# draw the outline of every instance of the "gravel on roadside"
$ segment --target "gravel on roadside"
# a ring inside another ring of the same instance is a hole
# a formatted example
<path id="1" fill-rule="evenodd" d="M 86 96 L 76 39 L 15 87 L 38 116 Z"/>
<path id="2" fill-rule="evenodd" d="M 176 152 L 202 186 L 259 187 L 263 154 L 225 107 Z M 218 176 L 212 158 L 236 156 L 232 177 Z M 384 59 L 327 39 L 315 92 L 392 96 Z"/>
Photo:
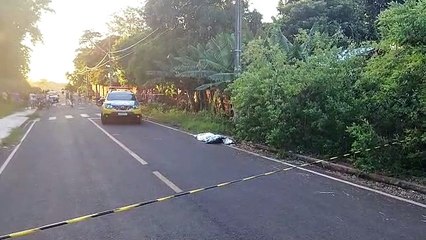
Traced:
<path id="1" fill-rule="evenodd" d="M 426 194 L 420 193 L 413 190 L 405 189 L 392 185 L 374 181 L 369 180 L 353 175 L 330 170 L 323 168 L 318 165 L 311 165 L 306 168 L 313 170 L 344 180 L 374 189 L 382 191 L 389 194 L 418 202 L 426 205 Z M 285 162 L 295 165 L 301 165 L 307 163 L 289 155 L 281 158 L 275 153 L 262 149 L 257 148 L 249 143 L 239 143 L 234 146 L 246 150 L 269 157 Z"/>

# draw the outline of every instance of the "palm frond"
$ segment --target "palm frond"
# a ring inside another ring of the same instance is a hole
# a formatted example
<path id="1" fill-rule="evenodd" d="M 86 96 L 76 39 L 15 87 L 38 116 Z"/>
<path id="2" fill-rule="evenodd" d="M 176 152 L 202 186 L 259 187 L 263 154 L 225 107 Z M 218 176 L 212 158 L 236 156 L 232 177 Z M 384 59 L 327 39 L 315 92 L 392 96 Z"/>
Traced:
<path id="1" fill-rule="evenodd" d="M 221 86 L 222 85 L 228 84 L 230 82 L 217 82 L 213 83 L 209 83 L 198 86 L 195 90 L 200 91 L 202 91 L 213 88 L 217 88 Z"/>
<path id="2" fill-rule="evenodd" d="M 208 79 L 214 82 L 230 82 L 234 80 L 236 75 L 233 73 L 218 73 L 211 75 L 207 78 L 210 78 Z"/>
<path id="3" fill-rule="evenodd" d="M 203 71 L 188 71 L 179 73 L 175 76 L 182 77 L 195 78 L 206 79 L 210 76 L 216 72 L 205 70 L 201 70 Z"/>

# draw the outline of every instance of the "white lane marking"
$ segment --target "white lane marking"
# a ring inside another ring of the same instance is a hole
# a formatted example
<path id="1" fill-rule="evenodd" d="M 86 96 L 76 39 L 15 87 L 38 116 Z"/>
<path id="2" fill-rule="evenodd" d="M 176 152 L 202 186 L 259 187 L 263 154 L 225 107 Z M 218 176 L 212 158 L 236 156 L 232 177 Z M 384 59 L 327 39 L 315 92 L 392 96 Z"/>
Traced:
<path id="1" fill-rule="evenodd" d="M 48 121 L 49 119 L 49 121 L 56 120 L 58 118 L 56 117 L 49 117 Z"/>
<path id="2" fill-rule="evenodd" d="M 65 103 L 60 104 L 63 106 L 64 106 L 67 104 Z"/>
<path id="3" fill-rule="evenodd" d="M 147 163 L 147 162 L 131 150 L 118 140 L 113 136 L 110 134 L 95 122 L 91 119 L 89 118 L 88 120 L 91 122 L 106 135 L 118 145 L 130 155 L 139 162 L 143 165 L 146 165 Z"/>
<path id="4" fill-rule="evenodd" d="M 68 119 L 72 119 L 74 117 L 71 115 L 65 115 L 65 118 Z"/>
<path id="5" fill-rule="evenodd" d="M 169 187 L 174 191 L 177 193 L 183 192 L 182 191 L 182 190 L 172 182 L 169 180 L 159 172 L 158 171 L 154 171 L 153 174 L 157 177 Z"/>
<path id="6" fill-rule="evenodd" d="M 27 121 L 22 128 L 24 129 L 33 121 Z"/>
<path id="7" fill-rule="evenodd" d="M 283 164 L 284 165 L 290 166 L 300 170 L 303 171 L 311 173 L 315 175 L 330 179 L 336 181 L 350 185 L 359 188 L 376 193 L 382 195 L 398 200 L 418 206 L 424 208 L 426 208 L 426 204 L 424 204 L 410 200 L 404 198 L 389 194 L 385 192 L 354 183 L 341 179 L 334 177 L 321 173 L 301 167 L 272 158 L 264 156 L 261 155 L 250 151 L 233 146 L 227 146 L 233 149 L 248 153 L 262 158 L 268 160 Z"/>
<path id="8" fill-rule="evenodd" d="M 19 143 L 14 149 L 3 164 L 0 168 L 0 175 L 1 175 L 7 166 L 18 150 L 23 142 L 26 138 L 29 133 L 32 129 L 37 121 L 33 121 L 32 123 L 22 138 Z"/>
<path id="9" fill-rule="evenodd" d="M 165 125 L 152 121 L 145 119 L 144 120 L 144 121 L 158 125 L 168 129 L 176 131 L 187 135 L 194 136 L 195 136 L 195 135 L 185 131 L 178 129 Z"/>
<path id="10" fill-rule="evenodd" d="M 101 113 L 98 113 L 95 115 L 100 117 L 101 115 Z"/>
<path id="11" fill-rule="evenodd" d="M 398 200 L 404 202 L 409 203 L 426 209 L 426 204 L 424 204 L 410 200 L 400 197 L 383 192 L 379 190 L 374 189 L 354 183 L 334 177 L 301 167 L 272 158 L 268 157 L 243 149 L 234 146 L 228 145 L 224 145 L 230 148 L 250 154 L 267 160 L 275 162 L 292 167 L 299 170 L 311 173 L 315 175 L 330 179 L 336 181 L 356 187 L 365 190 L 372 192 Z M 148 122 L 182 133 L 193 136 L 195 136 L 187 132 L 155 122 L 154 121 L 146 120 Z"/>
<path id="12" fill-rule="evenodd" d="M 89 118 L 89 115 L 87 114 L 80 114 L 81 117 L 85 118 Z"/>

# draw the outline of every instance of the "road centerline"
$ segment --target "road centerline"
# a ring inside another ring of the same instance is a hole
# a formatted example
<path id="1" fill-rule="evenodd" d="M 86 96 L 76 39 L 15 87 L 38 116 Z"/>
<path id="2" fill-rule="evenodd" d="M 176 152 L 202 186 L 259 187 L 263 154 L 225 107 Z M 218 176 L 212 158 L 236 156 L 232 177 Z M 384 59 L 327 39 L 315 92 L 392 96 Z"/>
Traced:
<path id="1" fill-rule="evenodd" d="M 159 172 L 157 171 L 153 171 L 153 174 L 163 182 L 174 191 L 177 193 L 179 193 L 183 191 L 176 185 L 172 182 Z"/>
<path id="2" fill-rule="evenodd" d="M 244 152 L 251 155 L 256 156 L 260 158 L 274 162 L 291 167 L 294 169 L 297 169 L 301 171 L 308 172 L 317 176 L 325 178 L 361 189 L 394 199 L 403 202 L 418 206 L 426 209 L 426 204 L 407 199 L 394 195 L 375 189 L 355 183 L 341 179 L 325 174 L 312 170 L 305 168 L 304 169 L 305 165 L 298 166 L 290 163 L 278 160 L 274 158 L 269 157 L 247 150 L 237 147 L 230 145 L 223 145 L 225 146 L 241 152 Z M 186 135 L 195 136 L 188 132 L 175 128 L 153 121 L 149 120 L 145 120 L 145 121 L 161 127 L 169 129 Z"/>
<path id="3" fill-rule="evenodd" d="M 92 123 L 99 129 L 107 136 L 124 150 L 136 160 L 142 164 L 143 165 L 149 164 L 147 162 L 134 152 L 113 136 L 100 126 L 94 121 L 93 120 L 89 118 L 88 120 Z"/>

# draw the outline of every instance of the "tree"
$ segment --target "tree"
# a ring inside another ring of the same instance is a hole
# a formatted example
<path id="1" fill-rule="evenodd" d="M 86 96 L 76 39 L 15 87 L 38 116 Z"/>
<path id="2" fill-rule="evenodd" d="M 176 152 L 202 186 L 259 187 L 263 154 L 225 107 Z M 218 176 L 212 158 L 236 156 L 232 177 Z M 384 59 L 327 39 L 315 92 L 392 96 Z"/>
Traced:
<path id="1" fill-rule="evenodd" d="M 119 37 L 113 35 L 103 36 L 98 32 L 86 30 L 80 38 L 80 46 L 77 50 L 76 56 L 74 60 L 75 71 L 66 75 L 68 79 L 76 89 L 83 89 L 83 91 L 87 91 L 89 87 L 88 84 L 101 85 L 109 84 L 108 74 L 112 72 L 113 83 L 116 84 L 125 83 L 125 79 L 123 79 L 123 75 L 121 70 L 117 64 L 114 57 L 120 57 L 109 53 L 113 51 L 113 47 L 119 39 Z"/>
<path id="2" fill-rule="evenodd" d="M 234 31 L 235 13 L 234 0 L 147 0 L 144 11 L 147 24 L 151 29 L 176 27 L 178 31 L 188 42 L 205 43 L 218 34 L 224 32 L 229 33 Z M 261 16 L 257 11 L 250 12 L 248 8 L 248 2 L 244 1 L 243 7 L 244 9 L 244 18 L 249 23 L 245 25 L 245 31 L 254 31 L 250 33 L 256 35 L 262 27 Z"/>
<path id="3" fill-rule="evenodd" d="M 361 0 L 306 0 L 302 1 L 291 1 L 285 4 L 281 3 L 278 8 L 280 18 L 278 23 L 280 24 L 284 35 L 292 40 L 299 31 L 301 29 L 310 30 L 315 24 L 320 27 L 322 31 L 332 34 L 341 31 L 349 38 L 357 42 L 373 39 L 377 36 L 372 36 L 370 30 L 372 26 L 366 25 L 365 8 Z"/>
<path id="4" fill-rule="evenodd" d="M 336 57 L 341 50 L 331 43 L 321 34 L 313 34 L 311 38 L 297 36 L 300 46 L 305 45 L 313 39 L 325 42 L 313 44 L 309 54 L 301 59 L 288 58 L 293 48 L 286 49 L 270 40 L 264 39 L 255 40 L 249 44 L 244 55 L 246 70 L 241 76 L 231 84 L 233 105 L 237 114 L 235 120 L 238 134 L 241 138 L 269 144 L 275 147 L 326 154 L 348 150 L 350 146 L 346 129 L 348 125 L 352 124 L 358 111 L 354 96 L 353 84 L 358 78 L 361 72 L 362 62 L 357 57 L 341 61 Z"/>
<path id="5" fill-rule="evenodd" d="M 196 46 L 190 46 L 175 59 L 177 61 L 175 70 L 178 74 L 178 76 L 194 78 L 200 78 L 209 83 L 210 84 L 204 84 L 197 89 L 204 89 L 208 87 L 212 87 L 220 84 L 224 82 L 230 82 L 234 79 L 233 66 L 233 50 L 235 43 L 235 39 L 234 35 L 223 33 L 213 38 L 204 46 L 200 44 Z"/>
<path id="6" fill-rule="evenodd" d="M 329 49 L 334 46 L 339 45 L 339 43 L 344 37 L 339 31 L 333 35 L 329 35 L 325 33 L 319 31 L 318 25 L 314 25 L 309 31 L 301 30 L 292 42 L 284 35 L 279 26 L 276 25 L 270 29 L 269 34 L 270 36 L 267 40 L 268 44 L 277 45 L 286 53 L 287 61 L 290 63 L 296 63 L 299 61 L 304 61 L 310 57 L 310 55 L 314 54 L 314 51 L 318 49 Z"/>
<path id="7" fill-rule="evenodd" d="M 377 40 L 379 36 L 376 27 L 376 22 L 379 14 L 388 7 L 391 2 L 403 3 L 406 0 L 316 0 L 280 0 L 278 7 L 281 17 L 280 21 L 284 35 L 291 39 L 297 33 L 299 29 L 310 29 L 314 24 L 318 24 L 324 28 L 322 29 L 333 35 L 339 28 L 349 38 L 359 43 L 366 40 Z"/>
<path id="8" fill-rule="evenodd" d="M 426 24 L 421 24 L 426 22 L 426 1 L 407 0 L 405 4 L 392 4 L 389 9 L 380 14 L 378 28 L 382 37 L 378 45 L 380 54 L 376 56 L 369 61 L 362 78 L 357 81 L 358 98 L 363 108 L 362 114 L 359 118 L 364 120 L 359 122 L 349 129 L 354 141 L 353 145 L 354 150 L 374 144 L 392 141 L 396 139 L 404 141 L 401 145 L 394 146 L 384 153 L 377 154 L 373 153 L 366 153 L 358 156 L 357 162 L 361 167 L 372 170 L 382 168 L 400 174 L 410 170 L 416 170 L 424 173 L 426 169 L 426 160 L 424 156 L 424 151 L 426 144 L 426 126 L 425 122 L 426 116 L 426 88 L 424 77 L 426 70 Z"/>
<path id="9" fill-rule="evenodd" d="M 133 7 L 129 7 L 114 15 L 111 21 L 107 24 L 110 32 L 115 35 L 119 36 L 122 38 L 126 38 L 137 35 L 145 31 L 147 27 L 145 22 L 143 10 L 142 8 Z"/>
<path id="10" fill-rule="evenodd" d="M 424 11 L 426 7 L 426 1 L 424 0 L 415 1 L 411 0 L 406 0 L 408 1 L 404 4 L 393 3 L 391 9 L 382 13 L 378 23 L 378 28 L 382 37 L 382 42 L 381 47 L 386 49 L 393 48 L 393 49 L 401 47 L 422 47 L 426 46 L 426 11 Z M 405 24 L 401 24 L 402 21 Z"/>
<path id="11" fill-rule="evenodd" d="M 364 3 L 366 7 L 367 13 L 367 15 L 372 23 L 377 20 L 378 17 L 381 12 L 389 7 L 390 3 L 395 2 L 399 3 L 403 3 L 406 1 L 404 0 L 364 0 Z"/>
<path id="12" fill-rule="evenodd" d="M 0 6 L 0 51 L 2 54 L 2 58 L 0 66 L 0 83 L 3 85 L 17 85 L 29 88 L 28 84 L 25 80 L 29 71 L 28 66 L 30 48 L 22 43 L 27 35 L 33 43 L 37 42 L 41 40 L 41 34 L 37 26 L 37 24 L 43 12 L 51 11 L 48 7 L 50 0 L 31 0 L 25 1 L 3 0 Z"/>

